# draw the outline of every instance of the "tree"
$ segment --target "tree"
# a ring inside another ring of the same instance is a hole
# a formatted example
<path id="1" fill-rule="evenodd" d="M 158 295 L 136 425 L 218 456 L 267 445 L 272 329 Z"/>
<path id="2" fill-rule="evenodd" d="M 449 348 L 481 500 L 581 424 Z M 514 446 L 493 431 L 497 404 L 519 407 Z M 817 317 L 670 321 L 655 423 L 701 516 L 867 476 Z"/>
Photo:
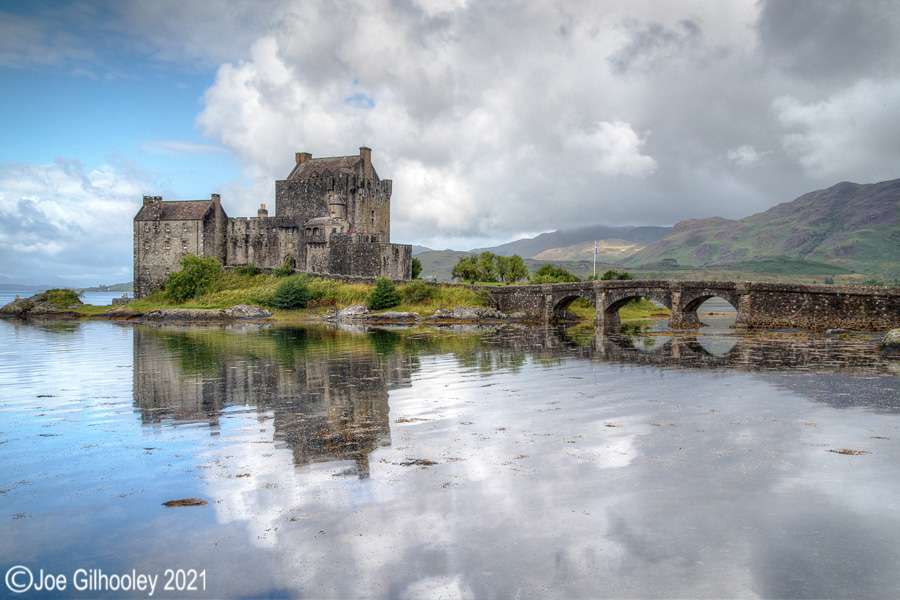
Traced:
<path id="1" fill-rule="evenodd" d="M 370 310 L 378 310 L 395 306 L 401 303 L 401 297 L 396 287 L 392 281 L 384 277 L 379 277 L 374 288 L 367 298 L 367 305 Z"/>
<path id="2" fill-rule="evenodd" d="M 412 279 L 418 279 L 419 276 L 422 270 L 422 266 L 421 261 L 417 258 L 412 258 Z"/>
<path id="3" fill-rule="evenodd" d="M 624 271 L 608 270 L 600 277 L 600 280 L 632 280 L 633 278 L 629 273 Z"/>
<path id="4" fill-rule="evenodd" d="M 500 257 L 488 251 L 484 251 L 478 255 L 477 270 L 478 268 L 478 280 L 484 282 L 496 282 L 497 278 L 497 267 L 496 260 Z"/>
<path id="5" fill-rule="evenodd" d="M 188 254 L 178 260 L 182 270 L 171 273 L 165 284 L 165 295 L 176 302 L 183 302 L 214 290 L 222 268 L 220 263 L 213 257 L 201 258 L 193 254 Z"/>
<path id="6" fill-rule="evenodd" d="M 535 284 L 552 283 L 577 282 L 581 279 L 564 269 L 556 266 L 550 263 L 545 263 L 534 272 L 531 276 L 531 282 Z"/>
<path id="7" fill-rule="evenodd" d="M 497 256 L 498 270 L 498 274 L 501 281 L 510 284 L 525 278 L 528 276 L 528 270 L 521 256 L 515 254 L 508 257 Z"/>
<path id="8" fill-rule="evenodd" d="M 308 281 L 305 275 L 299 275 L 286 278 L 277 286 L 270 302 L 273 307 L 291 310 L 289 309 L 305 308 L 311 298 L 311 293 L 308 285 Z"/>
<path id="9" fill-rule="evenodd" d="M 474 255 L 460 257 L 452 272 L 452 276 L 462 279 L 467 279 L 474 283 L 479 274 L 478 266 Z"/>

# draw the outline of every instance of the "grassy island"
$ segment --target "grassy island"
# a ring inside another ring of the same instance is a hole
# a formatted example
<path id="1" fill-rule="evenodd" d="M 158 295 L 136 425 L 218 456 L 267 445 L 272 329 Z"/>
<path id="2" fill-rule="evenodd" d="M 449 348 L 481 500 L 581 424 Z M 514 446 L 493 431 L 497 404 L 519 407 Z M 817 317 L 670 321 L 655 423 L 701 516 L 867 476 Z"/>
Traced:
<path id="1" fill-rule="evenodd" d="M 218 274 L 208 288 L 185 300 L 173 300 L 163 286 L 145 298 L 131 302 L 128 306 L 142 313 L 160 309 L 182 308 L 199 309 L 224 309 L 239 304 L 262 307 L 274 313 L 273 321 L 288 322 L 320 321 L 327 311 L 355 305 L 372 306 L 370 302 L 375 286 L 362 283 L 351 283 L 303 275 L 280 277 L 273 274 L 240 272 L 236 270 Z M 395 287 L 399 297 L 399 304 L 390 306 L 387 310 L 418 313 L 419 317 L 429 317 L 442 308 L 491 306 L 490 293 L 467 285 L 431 284 L 415 280 Z M 71 290 L 54 290 L 56 307 L 85 316 L 98 316 L 109 310 L 109 306 L 95 306 L 83 304 Z M 301 308 L 280 308 L 275 299 L 278 287 L 295 278 L 303 282 L 309 293 Z M 642 298 L 625 306 L 620 311 L 621 319 L 645 319 L 663 315 L 667 311 Z M 594 317 L 594 309 L 588 302 L 578 299 L 570 306 L 569 311 L 579 319 L 589 321 Z"/>

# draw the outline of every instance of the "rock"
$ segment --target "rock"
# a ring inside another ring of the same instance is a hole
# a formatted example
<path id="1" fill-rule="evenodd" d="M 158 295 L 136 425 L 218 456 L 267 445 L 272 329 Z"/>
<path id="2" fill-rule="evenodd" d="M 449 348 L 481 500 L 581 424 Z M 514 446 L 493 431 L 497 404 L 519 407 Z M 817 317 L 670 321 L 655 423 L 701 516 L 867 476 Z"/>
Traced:
<path id="1" fill-rule="evenodd" d="M 11 316 L 23 316 L 34 308 L 34 303 L 31 299 L 23 298 L 11 302 L 0 308 L 0 315 Z"/>
<path id="2" fill-rule="evenodd" d="M 415 320 L 419 313 L 411 312 L 406 312 L 386 311 L 382 313 L 370 314 L 368 318 L 371 320 L 381 320 L 402 321 Z"/>
<path id="3" fill-rule="evenodd" d="M 454 307 L 452 315 L 452 319 L 463 320 L 473 320 L 498 319 L 502 320 L 508 318 L 505 314 L 493 308 L 477 307 Z"/>
<path id="4" fill-rule="evenodd" d="M 900 358 L 900 329 L 893 329 L 886 333 L 880 345 L 883 352 L 886 355 L 893 358 Z"/>
<path id="5" fill-rule="evenodd" d="M 44 302 L 37 302 L 29 312 L 29 316 L 40 316 L 55 315 L 59 314 L 65 311 L 58 310 L 55 306 L 48 304 Z"/>
<path id="6" fill-rule="evenodd" d="M 335 318 L 339 319 L 346 318 L 351 318 L 363 316 L 369 314 L 369 309 L 363 305 L 355 305 L 336 311 Z"/>
<path id="7" fill-rule="evenodd" d="M 235 305 L 225 310 L 224 313 L 227 317 L 242 319 L 259 319 L 271 317 L 273 313 L 261 308 L 244 304 L 238 304 L 240 305 Z"/>
<path id="8" fill-rule="evenodd" d="M 144 314 L 142 318 L 146 320 L 158 321 L 165 320 L 194 320 L 198 321 L 223 320 L 224 316 L 224 311 L 219 309 L 196 309 L 174 308 L 172 309 L 159 309 L 150 311 Z"/>
<path id="9" fill-rule="evenodd" d="M 131 307 L 124 305 L 120 305 L 104 312 L 93 317 L 103 319 L 107 318 L 120 319 L 131 319 L 139 317 L 143 315 L 143 313 Z"/>

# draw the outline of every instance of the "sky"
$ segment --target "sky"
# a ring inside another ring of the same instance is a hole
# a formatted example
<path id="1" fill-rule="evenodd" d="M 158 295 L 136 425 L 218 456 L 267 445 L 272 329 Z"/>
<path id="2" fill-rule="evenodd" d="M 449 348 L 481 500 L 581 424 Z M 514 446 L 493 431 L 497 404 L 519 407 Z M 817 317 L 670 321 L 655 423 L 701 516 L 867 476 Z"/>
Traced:
<path id="1" fill-rule="evenodd" d="M 894 1 L 721 0 L 495 0 L 168 0 L 0 1 L 0 283 L 68 283 L 74 287 L 132 280 L 132 220 L 146 194 L 170 200 L 201 199 L 218 192 L 228 216 L 254 216 L 260 203 L 274 209 L 274 182 L 290 174 L 296 151 L 321 156 L 357 155 L 361 146 L 370 146 L 379 176 L 393 180 L 392 242 L 462 250 L 490 246 L 554 230 L 587 225 L 670 225 L 689 218 L 742 218 L 842 181 L 868 183 L 900 178 L 900 11 Z"/>

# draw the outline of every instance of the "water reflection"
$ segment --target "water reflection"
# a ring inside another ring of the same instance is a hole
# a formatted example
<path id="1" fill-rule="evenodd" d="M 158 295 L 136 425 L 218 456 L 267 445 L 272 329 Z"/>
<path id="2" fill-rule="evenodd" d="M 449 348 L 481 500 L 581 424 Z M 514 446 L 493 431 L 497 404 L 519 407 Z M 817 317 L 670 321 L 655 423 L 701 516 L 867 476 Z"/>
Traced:
<path id="1" fill-rule="evenodd" d="M 552 329 L 459 327 L 393 330 L 232 327 L 138 327 L 86 322 L 66 333 L 0 322 L 0 463 L 0 493 L 9 516 L 0 520 L 1 561 L 66 574 L 79 567 L 158 573 L 175 565 L 208 569 L 210 588 L 190 597 L 896 597 L 900 591 L 900 524 L 895 499 L 900 496 L 900 451 L 897 362 L 883 361 L 873 340 L 778 333 L 677 335 L 641 326 L 619 336 L 602 336 L 590 328 Z M 169 509 L 161 503 L 191 496 L 209 501 L 204 507 Z"/>
<path id="2" fill-rule="evenodd" d="M 223 412 L 233 407 L 251 407 L 261 413 L 272 413 L 276 441 L 291 447 L 296 465 L 325 461 L 348 460 L 356 464 L 353 473 L 364 479 L 369 473 L 368 456 L 373 449 L 390 444 L 388 391 L 408 385 L 412 364 L 395 351 L 399 343 L 396 334 L 375 330 L 360 340 L 344 332 L 286 328 L 262 329 L 250 332 L 231 328 L 191 327 L 138 327 L 134 334 L 134 398 L 144 425 L 157 425 L 165 421 L 206 421 L 214 431 Z"/>
<path id="3" fill-rule="evenodd" d="M 778 381 L 783 385 L 801 386 L 808 395 L 817 396 L 816 387 L 804 384 L 802 374 L 823 373 L 833 380 L 824 396 L 832 405 L 863 404 L 888 409 L 900 408 L 900 396 L 895 378 L 869 380 L 870 393 L 859 393 L 868 383 L 855 379 L 848 383 L 857 393 L 830 394 L 832 386 L 841 386 L 840 377 L 897 375 L 900 365 L 882 358 L 872 340 L 865 338 L 829 339 L 814 335 L 768 333 L 707 335 L 676 335 L 652 331 L 654 322 L 633 322 L 612 336 L 586 328 L 525 328 L 460 325 L 434 330 L 392 331 L 359 327 L 336 329 L 270 328 L 251 325 L 220 327 L 137 327 L 134 334 L 134 398 L 144 425 L 157 426 L 164 422 L 206 422 L 214 432 L 224 410 L 243 406 L 274 415 L 275 440 L 291 447 L 296 465 L 346 459 L 356 464 L 352 472 L 362 478 L 369 476 L 368 454 L 391 443 L 388 391 L 410 386 L 421 356 L 450 352 L 460 368 L 483 372 L 519 372 L 530 358 L 545 364 L 558 364 L 561 359 L 577 357 L 593 361 L 681 369 L 735 370 L 761 373 L 790 371 L 796 377 Z"/>

